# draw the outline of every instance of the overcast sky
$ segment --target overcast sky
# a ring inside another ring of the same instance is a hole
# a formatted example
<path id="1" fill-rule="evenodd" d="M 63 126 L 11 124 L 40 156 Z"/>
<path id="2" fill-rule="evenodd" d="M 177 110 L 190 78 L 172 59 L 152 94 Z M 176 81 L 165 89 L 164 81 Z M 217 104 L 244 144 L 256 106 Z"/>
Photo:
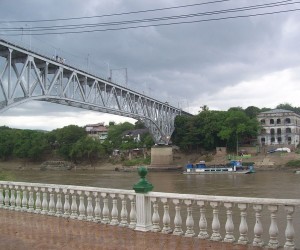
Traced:
<path id="1" fill-rule="evenodd" d="M 128 87 L 180 107 L 189 112 L 196 114 L 202 105 L 206 105 L 212 110 L 226 110 L 231 107 L 239 106 L 244 108 L 252 106 L 273 108 L 280 103 L 288 103 L 300 107 L 300 57 L 299 53 L 300 29 L 300 11 L 296 11 L 277 14 L 174 25 L 89 33 L 45 35 L 40 36 L 28 35 L 9 36 L 2 28 L 15 27 L 25 29 L 29 27 L 111 22 L 182 15 L 237 8 L 262 4 L 280 2 L 275 0 L 239 0 L 217 1 L 213 4 L 196 5 L 210 0 L 163 1 L 137 0 L 26 0 L 0 0 L 0 33 L 2 38 L 13 40 L 43 51 L 51 56 L 57 54 L 65 58 L 67 63 L 75 64 L 84 69 L 89 69 L 104 77 L 108 76 L 109 69 L 113 70 L 113 78 L 121 84 L 125 85 L 125 67 L 128 74 Z M 72 124 L 83 126 L 92 123 L 129 120 L 121 117 L 39 102 L 28 102 L 0 114 L 0 125 L 21 128 L 46 129 L 50 130 Z M 261 13 L 300 9 L 300 3 L 234 13 L 161 21 L 155 24 L 174 22 L 196 21 L 212 18 L 217 19 L 232 16 L 251 15 Z M 25 22 L 21 23 L 12 23 L 12 21 L 25 20 L 58 19 L 76 17 L 85 17 L 180 6 L 181 5 L 194 5 L 189 7 L 139 13 L 135 14 L 63 21 L 36 23 Z M 151 23 L 129 25 L 129 26 L 146 25 Z M 292 3 L 295 1 L 285 1 L 285 3 Z"/>

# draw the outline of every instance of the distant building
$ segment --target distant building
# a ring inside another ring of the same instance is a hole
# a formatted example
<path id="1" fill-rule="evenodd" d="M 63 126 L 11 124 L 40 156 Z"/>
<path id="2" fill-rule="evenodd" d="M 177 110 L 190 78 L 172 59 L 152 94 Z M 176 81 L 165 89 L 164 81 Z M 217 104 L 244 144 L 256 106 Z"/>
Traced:
<path id="1" fill-rule="evenodd" d="M 141 138 L 142 135 L 147 133 L 150 131 L 147 129 L 136 129 L 134 130 L 128 130 L 123 132 L 122 135 L 122 137 L 125 141 L 127 137 L 128 138 L 134 138 L 132 139 L 136 142 L 140 142 Z"/>
<path id="2" fill-rule="evenodd" d="M 104 127 L 104 123 L 98 123 L 96 124 L 90 124 L 85 126 L 85 130 L 88 134 L 90 136 L 95 139 L 100 140 L 102 142 L 107 138 L 108 134 L 108 129 L 105 125 Z"/>
<path id="3" fill-rule="evenodd" d="M 261 112 L 257 117 L 258 120 L 261 126 L 261 130 L 258 136 L 258 142 L 261 146 L 268 145 L 285 145 L 291 147 L 295 147 L 299 144 L 300 130 L 300 115 L 299 115 L 292 111 L 280 109 L 275 109 L 265 112 Z"/>

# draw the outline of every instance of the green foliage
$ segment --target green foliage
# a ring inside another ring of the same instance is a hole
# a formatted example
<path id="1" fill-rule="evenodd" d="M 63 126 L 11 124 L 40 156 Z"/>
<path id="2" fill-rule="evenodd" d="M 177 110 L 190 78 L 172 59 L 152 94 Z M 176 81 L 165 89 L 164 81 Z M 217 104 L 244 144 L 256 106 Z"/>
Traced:
<path id="1" fill-rule="evenodd" d="M 114 148 L 119 148 L 122 143 L 122 133 L 126 131 L 126 130 L 130 130 L 134 129 L 134 125 L 128 122 L 124 122 L 119 124 L 110 126 L 109 128 L 107 140 L 111 143 L 113 149 Z"/>
<path id="2" fill-rule="evenodd" d="M 60 129 L 53 130 L 49 136 L 48 137 L 50 141 L 48 142 L 52 145 L 57 144 L 58 149 L 58 153 L 66 159 L 70 159 L 72 147 L 77 141 L 85 137 L 86 137 L 86 133 L 84 129 L 84 128 L 74 125 L 70 125 L 64 127 Z"/>
<path id="3" fill-rule="evenodd" d="M 231 149 L 235 149 L 237 140 L 242 141 L 246 138 L 256 137 L 258 129 L 258 123 L 255 117 L 250 117 L 254 115 L 252 111 L 256 112 L 258 110 L 254 107 L 248 107 L 249 116 L 241 107 L 232 108 L 227 111 L 210 111 L 208 107 L 204 106 L 199 114 L 193 117 L 177 116 L 175 120 L 175 130 L 172 136 L 172 141 L 183 150 L 186 150 L 190 151 L 198 148 L 202 148 L 207 150 L 211 150 L 218 146 L 226 146 Z"/>
<path id="4" fill-rule="evenodd" d="M 70 153 L 70 158 L 75 159 L 73 160 L 78 160 L 82 161 L 83 160 L 87 160 L 92 163 L 92 162 L 96 160 L 102 155 L 104 155 L 105 151 L 104 147 L 101 145 L 100 141 L 92 139 L 92 138 L 87 136 L 80 139 L 74 144 L 72 146 Z"/>
<path id="5" fill-rule="evenodd" d="M 292 160 L 288 162 L 284 165 L 286 166 L 289 167 L 300 167 L 300 160 Z"/>
<path id="6" fill-rule="evenodd" d="M 145 157 L 147 158 L 137 158 L 130 160 L 125 160 L 123 163 L 124 166 L 134 166 L 143 165 L 143 164 L 145 165 L 149 165 L 151 162 L 151 158 L 149 157 Z"/>

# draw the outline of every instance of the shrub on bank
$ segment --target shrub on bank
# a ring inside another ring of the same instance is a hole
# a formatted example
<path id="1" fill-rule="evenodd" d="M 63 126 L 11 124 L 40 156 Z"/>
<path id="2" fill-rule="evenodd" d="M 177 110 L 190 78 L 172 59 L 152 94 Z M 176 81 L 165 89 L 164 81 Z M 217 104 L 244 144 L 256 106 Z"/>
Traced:
<path id="1" fill-rule="evenodd" d="M 287 167 L 300 167 L 300 160 L 292 160 L 288 162 L 284 165 Z"/>
<path id="2" fill-rule="evenodd" d="M 131 166 L 144 165 L 148 165 L 152 162 L 151 161 L 150 157 L 145 157 L 147 158 L 137 158 L 130 160 L 126 160 L 121 164 L 124 166 Z"/>

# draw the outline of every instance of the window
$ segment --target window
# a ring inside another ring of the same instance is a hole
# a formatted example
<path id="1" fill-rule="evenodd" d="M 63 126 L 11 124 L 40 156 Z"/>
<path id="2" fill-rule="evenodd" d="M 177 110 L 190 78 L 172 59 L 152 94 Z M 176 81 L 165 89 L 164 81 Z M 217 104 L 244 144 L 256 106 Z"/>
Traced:
<path id="1" fill-rule="evenodd" d="M 281 119 L 277 119 L 277 124 L 281 124 Z"/>
<path id="2" fill-rule="evenodd" d="M 265 119 L 263 119 L 259 122 L 262 124 L 265 124 Z"/>
<path id="3" fill-rule="evenodd" d="M 278 143 L 281 143 L 282 142 L 282 138 L 280 137 L 277 138 Z"/>
<path id="4" fill-rule="evenodd" d="M 290 118 L 286 118 L 285 120 L 285 124 L 286 122 L 287 124 L 291 123 L 291 119 Z"/>
<path id="5" fill-rule="evenodd" d="M 270 119 L 270 124 L 274 124 L 274 119 Z"/>
<path id="6" fill-rule="evenodd" d="M 271 137 L 271 143 L 275 142 L 275 138 L 273 137 Z"/>
<path id="7" fill-rule="evenodd" d="M 291 133 L 291 128 L 286 128 L 286 133 Z"/>
<path id="8" fill-rule="evenodd" d="M 265 138 L 263 138 L 265 137 L 261 138 L 261 144 L 265 144 Z"/>
<path id="9" fill-rule="evenodd" d="M 277 130 L 277 134 L 279 134 L 280 136 L 281 132 L 281 128 L 278 128 Z"/>
<path id="10" fill-rule="evenodd" d="M 275 134 L 275 130 L 272 128 L 270 131 L 271 135 L 274 135 Z"/>

